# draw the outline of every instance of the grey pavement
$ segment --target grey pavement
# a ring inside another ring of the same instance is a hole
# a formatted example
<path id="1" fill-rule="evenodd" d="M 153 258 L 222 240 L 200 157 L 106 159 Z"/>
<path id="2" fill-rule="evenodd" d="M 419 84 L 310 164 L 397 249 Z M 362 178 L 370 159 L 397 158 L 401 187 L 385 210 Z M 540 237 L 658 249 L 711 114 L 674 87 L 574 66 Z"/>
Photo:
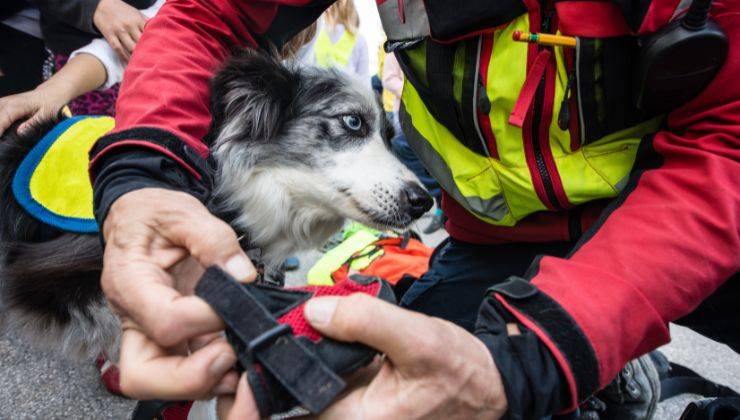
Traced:
<path id="1" fill-rule="evenodd" d="M 127 419 L 134 405 L 132 401 L 110 395 L 103 388 L 94 362 L 76 363 L 59 360 L 25 345 L 10 331 L 0 332 L 0 420 L 33 419 Z M 709 340 L 684 328 L 671 326 L 673 341 L 662 349 L 669 359 L 689 367 L 710 379 L 726 384 L 740 391 L 740 356 L 726 346 Z M 679 396 L 659 404 L 656 418 L 660 420 L 678 419 L 687 403 L 698 398 L 695 396 Z M 307 268 L 319 257 L 317 251 L 301 254 L 302 269 L 289 275 L 288 284 L 299 284 Z M 427 244 L 434 245 L 444 238 L 443 232 L 424 239 Z M 423 226 L 427 223 L 423 219 L 418 226 Z"/>

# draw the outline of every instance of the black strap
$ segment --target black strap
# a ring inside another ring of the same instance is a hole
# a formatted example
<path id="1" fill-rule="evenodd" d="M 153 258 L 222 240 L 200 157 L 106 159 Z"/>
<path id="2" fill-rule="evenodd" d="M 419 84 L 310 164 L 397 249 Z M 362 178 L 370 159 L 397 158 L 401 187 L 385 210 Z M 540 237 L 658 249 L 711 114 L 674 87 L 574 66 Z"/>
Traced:
<path id="1" fill-rule="evenodd" d="M 315 414 L 323 411 L 346 386 L 345 382 L 294 337 L 289 325 L 278 323 L 274 316 L 263 306 L 250 290 L 251 285 L 241 285 L 219 268 L 209 267 L 200 280 L 195 289 L 196 295 L 207 301 L 225 322 L 230 338 L 239 342 L 235 347 L 239 360 L 244 367 L 250 367 L 257 361 L 274 376 L 281 385 L 306 409 Z"/>
<path id="2" fill-rule="evenodd" d="M 696 372 L 684 366 L 670 362 L 670 367 L 669 376 L 661 380 L 660 402 L 674 396 L 687 393 L 700 395 L 706 397 L 713 397 L 717 398 L 724 397 L 740 397 L 740 394 L 728 387 L 712 381 L 702 376 Z"/>

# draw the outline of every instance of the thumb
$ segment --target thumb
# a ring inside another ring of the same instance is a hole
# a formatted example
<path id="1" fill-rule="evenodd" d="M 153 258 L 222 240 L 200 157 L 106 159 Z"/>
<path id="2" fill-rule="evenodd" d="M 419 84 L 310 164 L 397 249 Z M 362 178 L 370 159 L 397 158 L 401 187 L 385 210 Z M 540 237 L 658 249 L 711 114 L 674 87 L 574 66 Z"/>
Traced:
<path id="1" fill-rule="evenodd" d="M 403 309 L 386 302 L 361 293 L 357 293 L 348 297 L 322 297 L 309 300 L 304 309 L 304 315 L 311 325 L 325 335 L 341 341 L 363 343 L 384 353 L 396 364 L 405 365 L 416 363 L 417 359 L 409 349 L 428 341 L 424 335 L 427 323 L 433 322 L 429 317 Z"/>
<path id="2" fill-rule="evenodd" d="M 0 135 L 2 135 L 14 122 L 30 115 L 33 113 L 33 109 L 26 104 L 8 97 L 6 100 L 0 100 Z M 25 124 L 22 124 L 17 130 L 19 135 L 23 136 L 27 133 L 22 132 L 21 127 Z"/>

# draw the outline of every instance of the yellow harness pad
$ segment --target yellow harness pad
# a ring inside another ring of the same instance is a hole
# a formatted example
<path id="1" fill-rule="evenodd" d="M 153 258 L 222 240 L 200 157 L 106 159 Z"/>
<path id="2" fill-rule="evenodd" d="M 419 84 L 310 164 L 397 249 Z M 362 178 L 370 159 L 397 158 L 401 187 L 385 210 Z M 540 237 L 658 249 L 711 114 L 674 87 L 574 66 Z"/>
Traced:
<path id="1" fill-rule="evenodd" d="M 87 153 L 97 140 L 111 130 L 115 124 L 113 118 L 105 117 L 78 116 L 64 120 L 42 138 L 26 156 L 16 172 L 13 182 L 13 191 L 16 199 L 27 212 L 42 222 L 66 231 L 90 233 L 99 231 L 93 213 L 93 195 L 88 173 L 89 158 Z"/>

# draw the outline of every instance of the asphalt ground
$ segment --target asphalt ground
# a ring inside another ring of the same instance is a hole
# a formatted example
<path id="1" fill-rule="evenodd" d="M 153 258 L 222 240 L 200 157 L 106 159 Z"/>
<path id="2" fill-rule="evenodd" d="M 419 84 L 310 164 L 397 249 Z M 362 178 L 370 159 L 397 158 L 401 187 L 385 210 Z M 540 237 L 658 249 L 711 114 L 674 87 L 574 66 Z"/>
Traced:
<path id="1" fill-rule="evenodd" d="M 102 386 L 97 369 L 92 361 L 79 363 L 56 359 L 52 355 L 28 347 L 19 340 L 12 331 L 1 331 L 0 336 L 0 419 L 125 419 L 129 417 L 134 405 L 133 401 L 110 395 Z M 661 349 L 671 360 L 691 368 L 710 379 L 730 386 L 740 392 L 740 356 L 724 345 L 712 341 L 684 328 L 671 326 L 673 341 Z M 687 403 L 699 397 L 685 394 L 660 403 L 655 418 L 661 420 L 678 419 Z M 320 255 L 316 252 L 300 254 L 301 270 L 289 274 L 288 284 L 300 284 L 307 269 Z M 444 238 L 443 232 L 424 238 L 427 244 L 434 245 Z M 426 220 L 421 220 L 418 227 L 426 226 Z"/>

